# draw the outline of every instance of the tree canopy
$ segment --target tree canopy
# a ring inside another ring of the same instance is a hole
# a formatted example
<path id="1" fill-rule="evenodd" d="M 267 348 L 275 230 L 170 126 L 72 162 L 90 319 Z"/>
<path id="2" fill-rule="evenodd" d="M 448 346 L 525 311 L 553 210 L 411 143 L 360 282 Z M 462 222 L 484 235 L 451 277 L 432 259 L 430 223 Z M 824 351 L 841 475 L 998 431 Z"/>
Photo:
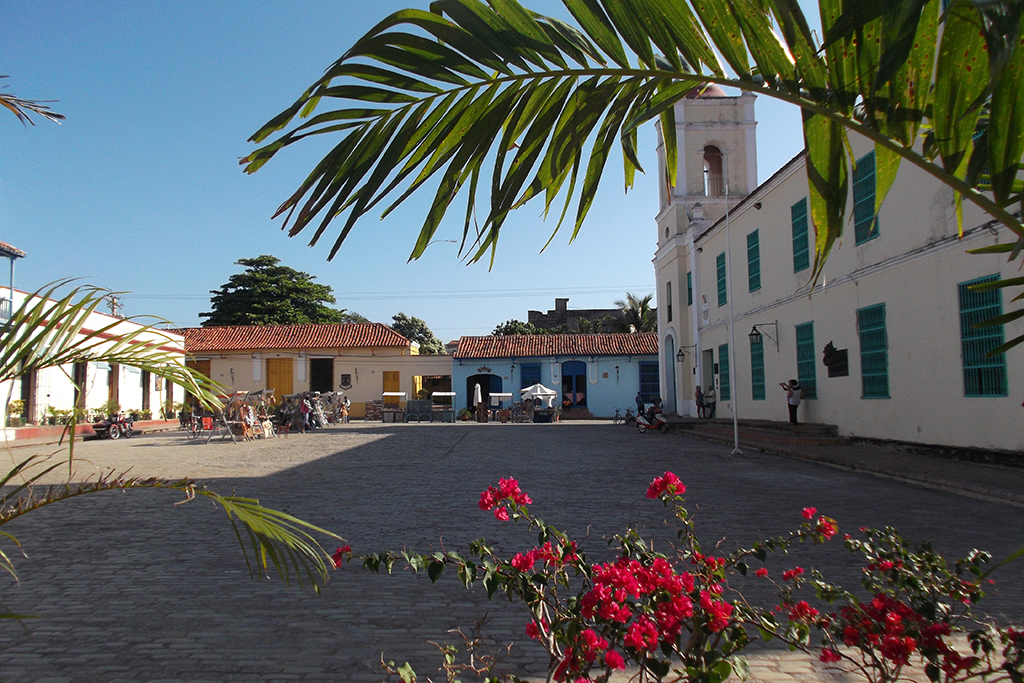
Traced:
<path id="1" fill-rule="evenodd" d="M 642 297 L 627 292 L 625 300 L 618 300 L 614 302 L 623 315 L 615 324 L 621 332 L 648 332 L 657 331 L 657 319 L 655 309 L 650 306 L 653 299 L 652 293 Z"/>
<path id="2" fill-rule="evenodd" d="M 315 276 L 280 265 L 280 259 L 269 255 L 262 255 L 255 258 L 242 258 L 234 263 L 245 268 L 244 272 L 231 275 L 227 283 L 218 290 L 211 291 L 212 311 L 199 314 L 203 326 L 326 323 L 338 323 L 366 321 L 362 316 L 329 307 L 336 302 L 331 287 L 315 283 Z"/>
<path id="3" fill-rule="evenodd" d="M 676 184 L 675 102 L 693 89 L 713 83 L 783 100 L 802 107 L 812 221 L 816 229 L 814 281 L 845 225 L 850 168 L 848 130 L 875 142 L 878 211 L 902 161 L 914 164 L 955 190 L 959 218 L 962 198 L 975 203 L 1018 236 L 997 248 L 1019 259 L 1024 245 L 1024 226 L 1012 205 L 1024 202 L 1018 172 L 1024 147 L 1024 59 L 1021 0 L 953 0 L 944 11 L 942 0 L 892 0 L 883 3 L 819 0 L 823 39 L 816 38 L 796 0 L 733 0 L 725 3 L 670 0 L 562 0 L 578 26 L 532 12 L 513 0 L 436 0 L 429 11 L 405 10 L 385 18 L 334 63 L 298 100 L 264 125 L 250 140 L 263 145 L 241 161 L 253 173 L 283 148 L 312 135 L 339 135 L 336 145 L 278 210 L 293 236 L 314 223 L 313 245 L 336 218 L 343 222 L 327 258 L 332 259 L 359 218 L 380 206 L 384 216 L 425 185 L 437 188 L 410 257 L 419 258 L 459 194 L 464 195 L 463 248 L 473 261 L 491 255 L 509 211 L 537 198 L 563 222 L 575 199 L 574 238 L 588 213 L 616 139 L 624 160 L 626 189 L 641 168 L 637 152 L 637 127 L 659 118 L 665 138 L 665 182 Z M 997 324 L 1024 316 L 1020 309 L 991 322 Z M 1020 285 L 1020 277 L 994 286 Z"/>
<path id="4" fill-rule="evenodd" d="M 403 336 L 420 344 L 419 351 L 421 355 L 444 355 L 446 351 L 444 344 L 435 336 L 423 320 L 416 317 L 406 315 L 405 313 L 400 312 L 392 317 L 391 328 Z"/>
<path id="5" fill-rule="evenodd" d="M 558 333 L 558 332 L 539 327 L 531 323 L 522 321 L 515 319 L 511 319 L 496 326 L 491 334 L 495 336 L 505 336 L 528 335 L 549 334 Z"/>

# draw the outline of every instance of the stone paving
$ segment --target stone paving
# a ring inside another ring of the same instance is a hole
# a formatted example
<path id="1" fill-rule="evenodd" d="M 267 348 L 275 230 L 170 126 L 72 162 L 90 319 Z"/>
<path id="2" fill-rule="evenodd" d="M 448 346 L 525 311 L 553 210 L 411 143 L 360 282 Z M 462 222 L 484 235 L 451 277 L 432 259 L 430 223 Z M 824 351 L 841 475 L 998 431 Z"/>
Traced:
<path id="1" fill-rule="evenodd" d="M 402 425 L 354 424 L 310 434 L 246 444 L 190 442 L 174 431 L 118 442 L 89 442 L 75 446 L 80 476 L 114 467 L 139 476 L 196 477 L 221 493 L 237 492 L 342 534 L 357 554 L 386 549 L 464 548 L 468 541 L 484 535 L 510 553 L 532 547 L 533 536 L 476 508 L 479 492 L 502 476 L 515 476 L 535 500 L 534 513 L 582 538 L 592 560 L 606 556 L 605 538 L 635 523 L 663 549 L 673 537 L 661 505 L 643 498 L 649 480 L 668 469 L 681 475 L 703 538 L 732 544 L 782 532 L 800 523 L 800 508 L 810 505 L 839 520 L 841 532 L 892 523 L 909 538 L 934 541 L 938 551 L 955 556 L 979 546 L 1002 558 L 1023 544 L 1024 509 L 763 453 L 728 456 L 729 447 L 679 435 L 646 434 L 605 423 L 544 425 Z M 433 586 L 424 575 L 377 576 L 350 565 L 338 571 L 321 595 L 270 580 L 251 581 L 225 514 L 201 499 L 179 506 L 176 493 L 136 491 L 85 496 L 35 512 L 3 527 L 20 538 L 26 558 L 4 545 L 15 561 L 21 583 L 5 582 L 1 605 L 8 610 L 43 618 L 0 623 L 0 677 L 4 681 L 380 681 L 379 658 L 411 662 L 419 674 L 434 676 L 440 658 L 431 642 L 454 642 L 453 628 L 481 623 L 482 634 L 493 645 L 512 643 L 505 669 L 537 677 L 546 669 L 546 656 L 522 634 L 526 622 L 520 607 L 464 588 L 448 575 Z M 753 680 L 769 682 L 847 680 L 800 655 L 763 647 L 751 653 Z M 768 561 L 770 570 L 813 564 L 843 584 L 856 585 L 857 569 L 838 544 L 797 548 L 790 556 Z M 1003 567 L 982 607 L 999 620 L 1024 622 L 1024 562 Z M 767 596 L 761 583 L 743 587 L 754 598 Z M 9 453 L 18 460 L 33 451 L 26 447 Z"/>

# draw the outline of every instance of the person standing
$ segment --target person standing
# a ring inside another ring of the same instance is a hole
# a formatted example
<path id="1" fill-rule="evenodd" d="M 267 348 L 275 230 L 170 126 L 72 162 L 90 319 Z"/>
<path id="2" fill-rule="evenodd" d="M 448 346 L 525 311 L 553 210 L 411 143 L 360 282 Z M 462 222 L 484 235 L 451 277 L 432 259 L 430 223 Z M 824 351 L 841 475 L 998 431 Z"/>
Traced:
<path id="1" fill-rule="evenodd" d="M 705 406 L 704 399 L 704 394 L 701 386 L 698 384 L 695 391 L 695 400 L 698 418 L 704 417 Z"/>
<path id="2" fill-rule="evenodd" d="M 710 419 L 715 417 L 716 400 L 717 396 L 713 383 L 708 385 L 707 389 L 704 394 L 704 400 L 706 408 L 705 411 L 705 416 Z"/>
<path id="3" fill-rule="evenodd" d="M 787 382 L 781 382 L 780 385 L 786 392 L 787 396 L 787 402 L 789 413 L 789 422 L 792 424 L 798 424 L 797 415 L 797 411 L 801 401 L 803 392 L 802 388 L 796 379 L 792 379 Z"/>
<path id="4" fill-rule="evenodd" d="M 301 416 L 301 432 L 304 433 L 310 429 L 310 425 L 309 416 L 312 408 L 308 400 L 304 398 L 301 400 L 299 408 Z"/>
<path id="5" fill-rule="evenodd" d="M 345 423 L 349 423 L 351 401 L 346 394 L 343 398 L 342 410 L 343 422 Z"/>
<path id="6" fill-rule="evenodd" d="M 635 398 L 635 402 L 637 409 L 636 415 L 639 417 L 644 414 L 645 406 L 644 399 L 643 401 L 642 391 L 638 391 Z"/>

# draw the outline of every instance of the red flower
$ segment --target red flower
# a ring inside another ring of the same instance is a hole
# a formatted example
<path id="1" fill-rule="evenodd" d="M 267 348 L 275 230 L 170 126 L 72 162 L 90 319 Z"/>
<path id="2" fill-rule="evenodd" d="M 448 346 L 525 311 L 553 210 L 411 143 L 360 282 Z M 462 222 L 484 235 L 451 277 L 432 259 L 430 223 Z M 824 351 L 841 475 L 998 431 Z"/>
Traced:
<path id="1" fill-rule="evenodd" d="M 842 657 L 836 650 L 829 648 L 824 648 L 821 653 L 820 660 L 825 663 L 832 663 L 841 661 Z"/>
<path id="2" fill-rule="evenodd" d="M 494 514 L 495 518 L 501 521 L 507 521 L 509 518 L 509 514 L 506 508 L 502 507 L 495 508 Z"/>
<path id="3" fill-rule="evenodd" d="M 813 619 L 819 614 L 818 610 L 812 607 L 805 601 L 801 601 L 789 607 L 789 618 L 793 621 L 809 621 Z"/>
<path id="4" fill-rule="evenodd" d="M 817 509 L 813 507 L 807 507 L 802 509 L 802 516 L 808 520 L 812 519 L 817 512 Z"/>
<path id="5" fill-rule="evenodd" d="M 783 580 L 787 581 L 791 579 L 799 576 L 804 573 L 804 569 L 798 566 L 790 570 L 783 572 Z"/>
<path id="6" fill-rule="evenodd" d="M 532 621 L 527 624 L 525 631 L 527 636 L 532 639 L 536 640 L 540 640 L 541 637 L 540 632 L 535 622 Z"/>
<path id="7" fill-rule="evenodd" d="M 626 645 L 640 651 L 653 651 L 657 645 L 658 632 L 655 624 L 646 617 L 641 617 L 631 625 L 626 634 L 623 641 Z"/>
<path id="8" fill-rule="evenodd" d="M 346 554 L 351 555 L 351 546 L 346 545 L 336 549 L 336 553 L 331 556 L 334 568 L 340 568 L 344 559 Z"/>
<path id="9" fill-rule="evenodd" d="M 768 576 L 768 571 L 766 568 L 762 567 L 756 570 L 755 575 L 759 577 L 764 578 Z"/>
<path id="10" fill-rule="evenodd" d="M 625 662 L 623 657 L 617 652 L 613 650 L 607 651 L 604 656 L 604 660 L 607 667 L 613 670 L 625 670 Z"/>
<path id="11" fill-rule="evenodd" d="M 817 521 L 816 530 L 827 539 L 833 538 L 837 531 L 837 526 L 834 520 L 823 516 Z"/>
<path id="12" fill-rule="evenodd" d="M 531 550 L 526 554 L 518 553 L 512 558 L 511 563 L 514 568 L 521 572 L 528 572 L 532 569 L 536 561 L 536 550 Z"/>
<path id="13" fill-rule="evenodd" d="M 686 492 L 686 487 L 676 475 L 667 471 L 663 476 L 654 478 L 647 491 L 646 497 L 651 498 L 657 498 L 663 493 L 667 492 L 671 495 L 680 495 Z"/>

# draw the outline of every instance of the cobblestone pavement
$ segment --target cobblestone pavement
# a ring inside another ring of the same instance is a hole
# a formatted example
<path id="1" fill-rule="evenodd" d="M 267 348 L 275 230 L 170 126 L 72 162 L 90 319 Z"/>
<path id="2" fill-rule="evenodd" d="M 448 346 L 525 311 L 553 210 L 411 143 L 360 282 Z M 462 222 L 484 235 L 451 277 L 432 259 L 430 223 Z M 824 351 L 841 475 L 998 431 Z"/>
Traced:
<path id="1" fill-rule="evenodd" d="M 139 476 L 198 477 L 221 494 L 236 491 L 340 533 L 358 554 L 385 549 L 464 548 L 468 541 L 484 535 L 510 553 L 528 549 L 535 537 L 476 508 L 479 492 L 502 476 L 515 476 L 535 500 L 534 513 L 586 539 L 592 561 L 608 553 L 603 539 L 635 523 L 663 549 L 672 537 L 662 505 L 643 497 L 652 477 L 670 469 L 684 479 L 702 538 L 743 543 L 787 530 L 801 522 L 800 508 L 810 505 L 839 520 L 841 532 L 892 523 L 909 538 L 934 541 L 938 551 L 957 556 L 977 546 L 1004 557 L 1023 543 L 1024 509 L 766 454 L 728 455 L 730 447 L 677 435 L 646 434 L 604 423 L 545 425 L 355 425 L 247 444 L 189 442 L 173 431 L 119 442 L 93 442 L 76 445 L 79 475 L 115 467 Z M 433 586 L 424 575 L 377 576 L 350 565 L 338 571 L 321 596 L 270 580 L 250 581 L 234 535 L 222 512 L 202 500 L 180 505 L 174 492 L 138 491 L 85 496 L 37 511 L 3 527 L 21 539 L 27 558 L 14 553 L 21 583 L 5 583 L 1 605 L 11 612 L 42 615 L 42 619 L 0 622 L 0 677 L 5 681 L 379 681 L 379 659 L 409 660 L 420 674 L 433 675 L 440 659 L 430 642 L 454 642 L 450 629 L 479 622 L 490 643 L 513 643 L 507 664 L 514 671 L 536 676 L 547 668 L 544 654 L 522 635 L 525 619 L 520 607 L 464 589 L 448 575 Z M 802 655 L 764 648 L 751 654 L 753 678 L 759 681 L 815 681 L 832 677 Z M 769 559 L 770 570 L 814 565 L 848 586 L 857 583 L 856 568 L 838 543 L 798 548 L 788 557 Z M 1024 621 L 1024 562 L 1002 568 L 983 607 L 1001 620 Z M 765 589 L 753 582 L 744 590 L 757 599 Z M 25 447 L 8 455 L 19 460 L 33 451 Z"/>

